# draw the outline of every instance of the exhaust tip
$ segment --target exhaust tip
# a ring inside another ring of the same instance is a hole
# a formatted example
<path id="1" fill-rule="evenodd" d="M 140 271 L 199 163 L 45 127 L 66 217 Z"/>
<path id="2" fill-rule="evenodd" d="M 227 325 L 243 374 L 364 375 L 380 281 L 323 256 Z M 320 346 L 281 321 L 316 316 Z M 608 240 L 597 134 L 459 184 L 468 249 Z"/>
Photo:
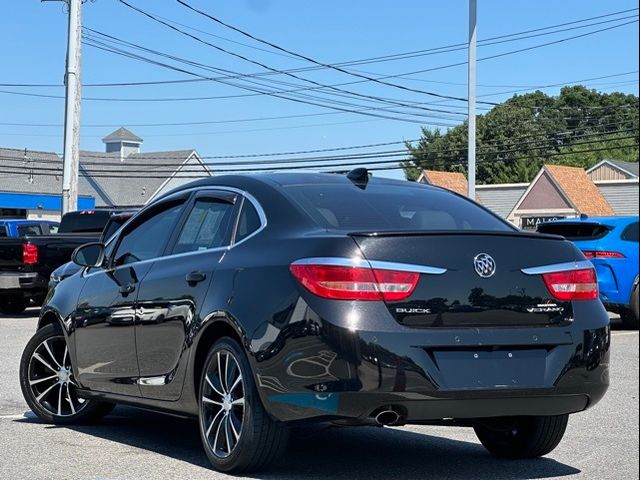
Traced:
<path id="1" fill-rule="evenodd" d="M 392 409 L 384 409 L 375 415 L 375 421 L 378 425 L 385 426 L 389 426 L 398 424 L 400 420 L 400 414 L 396 411 Z"/>

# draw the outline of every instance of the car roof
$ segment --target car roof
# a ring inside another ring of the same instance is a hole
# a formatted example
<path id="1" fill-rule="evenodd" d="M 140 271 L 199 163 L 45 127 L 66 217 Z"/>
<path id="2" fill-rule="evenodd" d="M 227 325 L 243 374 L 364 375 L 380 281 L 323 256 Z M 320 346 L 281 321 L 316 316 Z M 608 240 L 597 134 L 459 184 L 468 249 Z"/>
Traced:
<path id="1" fill-rule="evenodd" d="M 211 186 L 234 186 L 243 187 L 251 185 L 260 184 L 276 187 L 303 185 L 333 184 L 354 185 L 347 177 L 346 174 L 334 173 L 292 172 L 271 172 L 269 173 L 259 173 L 220 175 L 209 177 L 185 184 L 167 193 L 163 197 L 186 189 Z M 414 186 L 441 190 L 441 188 L 419 183 L 372 176 L 367 183 L 375 185 Z"/>

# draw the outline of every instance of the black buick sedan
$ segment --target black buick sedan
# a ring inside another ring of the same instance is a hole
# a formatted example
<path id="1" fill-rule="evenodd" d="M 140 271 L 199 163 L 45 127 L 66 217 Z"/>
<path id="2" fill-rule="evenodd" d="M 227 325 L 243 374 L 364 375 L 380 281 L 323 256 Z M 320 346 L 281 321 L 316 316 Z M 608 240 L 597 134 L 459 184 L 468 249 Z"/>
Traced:
<path id="1" fill-rule="evenodd" d="M 569 414 L 585 410 L 601 400 L 608 386 L 610 332 L 608 317 L 598 298 L 596 274 L 579 250 L 561 237 L 522 232 L 466 198 L 436 187 L 368 177 L 365 170 L 346 175 L 289 173 L 215 177 L 188 184 L 151 203 L 132 218 L 106 243 L 81 246 L 73 257 L 84 269 L 49 291 L 36 333 L 24 350 L 20 371 L 21 388 L 31 409 L 46 422 L 64 424 L 95 420 L 120 403 L 198 418 L 203 446 L 214 468 L 224 471 L 246 471 L 265 467 L 284 450 L 290 428 L 313 424 L 397 426 L 407 424 L 438 424 L 472 426 L 483 445 L 494 455 L 513 458 L 537 457 L 551 452 L 563 438 Z"/>

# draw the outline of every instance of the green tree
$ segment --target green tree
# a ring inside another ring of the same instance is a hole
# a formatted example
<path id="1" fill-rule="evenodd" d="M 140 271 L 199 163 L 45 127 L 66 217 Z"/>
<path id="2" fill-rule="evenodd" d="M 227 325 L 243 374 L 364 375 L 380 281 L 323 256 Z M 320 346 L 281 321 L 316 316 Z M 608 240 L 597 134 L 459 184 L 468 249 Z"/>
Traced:
<path id="1" fill-rule="evenodd" d="M 639 150 L 638 132 L 639 124 L 639 100 L 637 96 L 617 92 L 608 94 L 580 86 L 563 87 L 556 98 L 539 91 L 522 95 L 516 95 L 477 118 L 477 178 L 479 183 L 530 182 L 543 164 L 550 163 L 577 166 L 588 168 L 605 158 L 637 162 Z M 403 165 L 407 179 L 415 180 L 423 169 L 466 172 L 467 156 L 467 122 L 445 131 L 422 128 L 422 136 L 416 144 L 406 144 L 410 157 Z"/>

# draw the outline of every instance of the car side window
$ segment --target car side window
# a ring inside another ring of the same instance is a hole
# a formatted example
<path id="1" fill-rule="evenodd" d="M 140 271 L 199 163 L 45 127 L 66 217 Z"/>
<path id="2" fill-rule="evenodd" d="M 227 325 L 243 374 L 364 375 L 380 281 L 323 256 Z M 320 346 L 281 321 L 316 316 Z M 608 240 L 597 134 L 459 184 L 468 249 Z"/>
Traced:
<path id="1" fill-rule="evenodd" d="M 18 234 L 18 236 L 33 235 L 42 235 L 42 231 L 39 225 L 32 224 L 30 225 L 26 225 L 18 226 L 17 230 Z"/>
<path id="2" fill-rule="evenodd" d="M 142 222 L 133 227 L 131 231 L 125 233 L 118 246 L 114 258 L 113 265 L 118 266 L 122 265 L 150 259 L 160 256 L 166 243 L 173 230 L 183 208 L 184 200 L 181 200 L 177 205 L 174 201 L 165 206 L 167 207 L 156 212 Z"/>
<path id="3" fill-rule="evenodd" d="M 235 242 L 238 243 L 253 233 L 261 227 L 261 219 L 254 205 L 249 200 L 245 199 L 239 219 L 235 238 Z"/>
<path id="4" fill-rule="evenodd" d="M 49 224 L 49 234 L 54 234 L 58 233 L 59 224 Z"/>
<path id="5" fill-rule="evenodd" d="M 228 244 L 229 228 L 232 222 L 234 208 L 234 204 L 225 199 L 205 197 L 197 199 L 192 207 L 181 231 L 172 253 L 181 253 L 205 250 L 224 246 Z"/>
<path id="6" fill-rule="evenodd" d="M 639 242 L 639 223 L 635 222 L 628 225 L 623 232 L 621 236 L 621 240 L 629 241 L 637 243 Z"/>

